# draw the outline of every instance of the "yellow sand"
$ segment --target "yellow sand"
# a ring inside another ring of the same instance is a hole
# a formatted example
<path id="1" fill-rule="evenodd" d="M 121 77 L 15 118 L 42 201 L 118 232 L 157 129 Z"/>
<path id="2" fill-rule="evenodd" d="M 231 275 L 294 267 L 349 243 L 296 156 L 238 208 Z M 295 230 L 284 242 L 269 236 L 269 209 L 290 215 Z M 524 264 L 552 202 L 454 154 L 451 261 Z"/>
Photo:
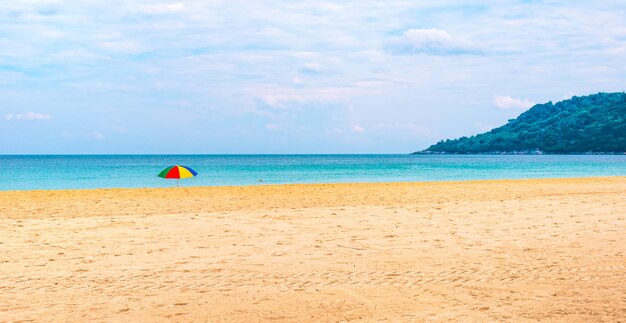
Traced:
<path id="1" fill-rule="evenodd" d="M 534 320 L 570 322 L 623 321 L 626 315 L 626 177 L 435 183 L 396 183 L 160 189 L 131 189 L 59 191 L 0 192 L 0 321 L 26 320 L 45 321 L 351 321 L 530 321 Z"/>

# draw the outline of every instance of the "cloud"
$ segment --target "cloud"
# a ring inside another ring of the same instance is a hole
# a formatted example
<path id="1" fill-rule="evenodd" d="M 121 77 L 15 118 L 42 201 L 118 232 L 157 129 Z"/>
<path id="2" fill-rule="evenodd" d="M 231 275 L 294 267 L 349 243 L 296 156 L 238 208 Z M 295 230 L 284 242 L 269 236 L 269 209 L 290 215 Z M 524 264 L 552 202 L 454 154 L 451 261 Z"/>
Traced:
<path id="1" fill-rule="evenodd" d="M 341 102 L 361 93 L 361 89 L 354 87 L 323 87 L 295 88 L 286 86 L 268 85 L 260 85 L 252 87 L 248 91 L 250 96 L 253 96 L 258 106 L 275 111 L 285 110 L 300 109 L 307 106 L 333 104 Z"/>
<path id="2" fill-rule="evenodd" d="M 281 127 L 275 124 L 273 124 L 269 123 L 265 125 L 265 128 L 268 130 L 277 130 Z"/>
<path id="3" fill-rule="evenodd" d="M 278 149 L 270 143 L 280 133 L 294 143 L 301 131 L 294 125 L 307 125 L 310 145 L 294 144 L 283 151 L 324 150 L 331 146 L 348 152 L 356 149 L 345 142 L 332 140 L 337 137 L 360 137 L 371 152 L 410 151 L 414 145 L 428 145 L 434 140 L 477 132 L 475 124 L 501 124 L 502 111 L 514 112 L 531 104 L 524 97 L 539 102 L 555 101 L 567 93 L 579 95 L 601 91 L 623 91 L 626 80 L 626 2 L 617 0 L 595 1 L 444 1 L 432 2 L 399 0 L 377 1 L 239 1 L 136 0 L 119 2 L 55 0 L 0 1 L 0 49 L 0 100 L 7 109 L 0 111 L 0 123 L 48 124 L 18 131 L 32 131 L 38 135 L 8 134 L 14 127 L 0 127 L 0 152 L 8 152 L 16 135 L 24 138 L 19 150 L 66 151 L 67 141 L 54 141 L 47 131 L 72 133 L 75 152 L 94 152 L 98 147 L 90 137 L 96 129 L 108 140 L 117 139 L 124 130 L 110 125 L 127 126 L 127 133 L 142 133 L 114 142 L 117 152 L 164 152 L 164 145 L 144 146 L 142 136 L 173 142 L 190 152 L 207 149 L 217 152 L 254 152 Z M 26 119 L 17 115 L 46 107 L 41 111 L 54 116 L 53 122 L 4 121 Z M 164 110 L 181 116 L 180 131 L 162 132 L 172 125 Z M 249 137 L 238 133 L 239 126 L 259 132 Z M 341 136 L 315 137 L 325 131 L 342 131 Z M 215 138 L 219 135 L 233 136 L 235 145 Z M 355 123 L 366 130 L 360 136 L 351 129 Z M 39 138 L 29 143 L 26 137 Z M 207 144 L 199 148 L 198 140 Z"/>
<path id="4" fill-rule="evenodd" d="M 438 56 L 442 56 L 468 54 L 480 54 L 481 52 L 475 45 L 463 39 L 453 36 L 445 31 L 433 28 L 429 29 L 410 29 L 404 32 L 402 36 L 391 43 L 388 47 L 393 54 L 424 54 Z"/>
<path id="5" fill-rule="evenodd" d="M 289 110 L 295 107 L 300 107 L 314 101 L 310 101 L 306 98 L 300 95 L 294 94 L 264 94 L 255 98 L 258 107 L 267 108 L 273 110 Z"/>
<path id="6" fill-rule="evenodd" d="M 134 41 L 130 40 L 117 40 L 113 41 L 105 41 L 97 43 L 100 48 L 112 53 L 121 54 L 136 54 L 141 52 L 145 49 L 141 45 Z"/>
<path id="7" fill-rule="evenodd" d="M 344 133 L 344 130 L 338 127 L 336 127 L 329 129 L 325 129 L 324 132 L 325 134 L 330 135 L 335 135 Z"/>
<path id="8" fill-rule="evenodd" d="M 509 109 L 514 108 L 527 109 L 533 106 L 535 103 L 527 99 L 519 99 L 508 96 L 494 95 L 493 98 L 493 103 L 496 108 L 503 109 Z"/>
<path id="9" fill-rule="evenodd" d="M 317 107 L 327 105 L 332 105 L 345 104 L 358 97 L 368 95 L 374 95 L 383 93 L 392 82 L 385 80 L 367 80 L 355 81 L 351 80 L 332 86 L 324 84 L 303 85 L 296 81 L 296 86 L 290 86 L 275 84 L 255 84 L 246 90 L 247 94 L 252 97 L 257 106 L 265 110 L 281 111 L 294 110 L 298 110 L 304 107 Z"/>
<path id="10" fill-rule="evenodd" d="M 180 2 L 178 3 L 164 4 L 160 4 L 140 5 L 139 7 L 142 12 L 149 14 L 157 14 L 178 13 L 187 10 L 186 4 Z"/>
<path id="11" fill-rule="evenodd" d="M 25 113 L 16 113 L 18 114 L 13 113 L 9 113 L 5 115 L 5 120 L 9 121 L 14 120 L 26 120 L 30 121 L 37 120 L 47 120 L 52 119 L 51 115 L 38 113 L 34 112 L 27 112 Z"/>
<path id="12" fill-rule="evenodd" d="M 355 125 L 351 127 L 351 130 L 352 132 L 361 133 L 365 132 L 365 129 L 362 127 L 358 125 Z"/>

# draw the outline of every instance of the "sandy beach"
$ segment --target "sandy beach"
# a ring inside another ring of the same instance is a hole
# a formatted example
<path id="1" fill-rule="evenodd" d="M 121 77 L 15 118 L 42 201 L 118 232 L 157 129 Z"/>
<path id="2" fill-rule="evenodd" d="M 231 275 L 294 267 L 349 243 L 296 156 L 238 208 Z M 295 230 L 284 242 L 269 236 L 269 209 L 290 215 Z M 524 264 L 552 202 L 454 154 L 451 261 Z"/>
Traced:
<path id="1" fill-rule="evenodd" d="M 0 321 L 221 321 L 226 322 L 301 321 L 560 321 L 564 322 L 623 321 L 626 313 L 626 177 L 517 180 L 422 183 L 391 183 L 252 186 L 246 187 L 205 187 L 161 189 L 113 189 L 62 191 L 0 191 Z"/>

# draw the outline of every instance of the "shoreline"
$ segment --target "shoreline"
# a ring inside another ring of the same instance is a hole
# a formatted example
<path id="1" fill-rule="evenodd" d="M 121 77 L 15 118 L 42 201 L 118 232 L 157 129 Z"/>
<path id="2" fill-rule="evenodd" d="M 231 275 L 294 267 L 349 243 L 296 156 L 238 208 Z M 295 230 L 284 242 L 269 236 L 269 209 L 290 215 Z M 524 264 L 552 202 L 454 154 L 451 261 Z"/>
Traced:
<path id="1" fill-rule="evenodd" d="M 52 192 L 75 191 L 102 191 L 125 190 L 159 190 L 182 189 L 202 189 L 225 188 L 242 188 L 265 187 L 288 186 L 322 186 L 329 185 L 333 186 L 340 185 L 373 185 L 398 184 L 402 185 L 411 184 L 415 185 L 428 184 L 478 183 L 483 182 L 535 181 L 566 180 L 603 179 L 620 178 L 626 178 L 626 175 L 610 175 L 608 176 L 592 176 L 570 177 L 541 177 L 519 178 L 478 179 L 446 180 L 418 181 L 398 181 L 346 182 L 319 182 L 297 183 L 274 183 L 264 182 L 261 184 L 237 185 L 209 185 L 187 186 L 182 185 L 179 187 L 174 186 L 168 187 L 112 187 L 90 188 L 51 189 L 26 189 L 0 190 L 0 194 L 7 193 L 30 192 Z"/>
<path id="2" fill-rule="evenodd" d="M 457 195 L 466 197 L 468 192 L 485 191 L 481 194 L 473 196 L 472 200 L 480 202 L 487 198 L 491 190 L 517 190 L 516 187 L 532 187 L 537 189 L 525 192 L 526 197 L 544 194 L 549 191 L 559 191 L 577 195 L 577 186 L 582 187 L 600 185 L 609 190 L 608 182 L 622 187 L 626 192 L 626 176 L 608 177 L 528 179 L 498 180 L 476 180 L 440 182 L 381 182 L 322 184 L 286 184 L 235 186 L 208 186 L 157 188 L 117 188 L 61 190 L 0 191 L 0 218 L 39 218 L 76 216 L 75 212 L 67 212 L 76 209 L 83 210 L 82 216 L 104 216 L 113 215 L 179 213 L 203 211 L 212 212 L 291 207 L 289 200 L 293 200 L 295 206 L 302 208 L 322 206 L 363 205 L 385 205 L 390 206 L 414 203 L 429 203 L 435 200 L 447 200 Z"/>

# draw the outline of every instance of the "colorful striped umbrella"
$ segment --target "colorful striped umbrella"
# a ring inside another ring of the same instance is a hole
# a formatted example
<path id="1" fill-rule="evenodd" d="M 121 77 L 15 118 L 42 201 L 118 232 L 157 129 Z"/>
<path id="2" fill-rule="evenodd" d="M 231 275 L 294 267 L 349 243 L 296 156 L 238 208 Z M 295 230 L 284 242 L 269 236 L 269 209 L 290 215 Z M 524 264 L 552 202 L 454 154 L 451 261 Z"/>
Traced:
<path id="1" fill-rule="evenodd" d="M 197 172 L 190 168 L 185 166 L 175 165 L 167 168 L 158 174 L 158 176 L 167 179 L 177 179 L 177 188 L 178 186 L 178 179 L 191 178 L 197 175 Z"/>

